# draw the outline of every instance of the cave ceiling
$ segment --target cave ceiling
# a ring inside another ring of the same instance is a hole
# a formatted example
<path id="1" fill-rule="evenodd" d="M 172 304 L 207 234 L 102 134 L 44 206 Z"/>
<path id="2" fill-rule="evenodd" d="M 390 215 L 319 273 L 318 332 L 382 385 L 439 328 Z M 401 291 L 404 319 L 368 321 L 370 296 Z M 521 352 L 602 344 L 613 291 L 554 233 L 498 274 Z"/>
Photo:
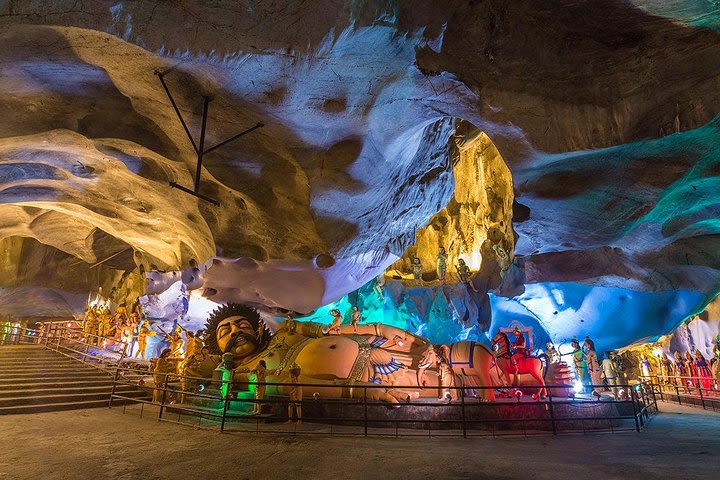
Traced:
<path id="1" fill-rule="evenodd" d="M 512 180 L 514 238 L 505 239 L 523 268 L 526 307 L 556 285 L 669 295 L 684 291 L 681 304 L 671 302 L 654 328 L 660 331 L 703 307 L 720 289 L 720 94 L 720 9 L 711 2 L 608 1 L 586 2 L 482 1 L 223 1 L 205 2 L 125 1 L 109 2 L 0 2 L 0 231 L 10 264 L 45 246 L 70 271 L 73 258 L 88 265 L 162 272 L 187 269 L 193 259 L 204 265 L 203 282 L 216 301 L 239 300 L 306 312 L 355 290 L 401 259 L 418 231 L 453 200 L 459 143 L 482 132 L 508 167 Z M 196 156 L 154 72 L 163 74 L 194 137 L 198 137 L 204 95 L 210 97 L 206 142 L 212 146 L 260 122 L 264 126 L 205 156 L 200 192 L 220 201 L 219 208 L 168 186 L 170 182 L 192 187 Z M 72 273 L 33 275 L 12 270 L 13 296 L 19 287 L 71 298 L 87 293 L 87 282 L 72 282 Z M 22 254 L 17 238 L 27 239 Z M 87 266 L 76 270 L 86 279 Z"/>

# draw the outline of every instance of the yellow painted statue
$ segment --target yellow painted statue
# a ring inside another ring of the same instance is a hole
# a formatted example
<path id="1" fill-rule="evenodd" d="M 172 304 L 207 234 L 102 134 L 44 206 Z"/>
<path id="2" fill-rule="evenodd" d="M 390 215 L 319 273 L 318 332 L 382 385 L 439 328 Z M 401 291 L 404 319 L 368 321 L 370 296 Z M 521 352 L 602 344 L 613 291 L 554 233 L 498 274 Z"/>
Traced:
<path id="1" fill-rule="evenodd" d="M 267 366 L 267 382 L 292 383 L 291 370 L 294 366 L 301 371 L 299 382 L 327 385 L 313 388 L 313 393 L 328 398 L 351 397 L 360 398 L 364 397 L 363 385 L 385 387 L 367 389 L 367 398 L 394 403 L 420 397 L 436 397 L 441 383 L 438 367 L 443 361 L 443 383 L 449 383 L 450 373 L 458 383 L 469 387 L 490 385 L 490 371 L 494 357 L 492 352 L 480 343 L 465 341 L 449 345 L 433 346 L 425 339 L 403 330 L 383 324 L 341 325 L 336 335 L 323 334 L 323 324 L 289 319 L 272 335 L 254 308 L 232 303 L 215 310 L 208 319 L 205 330 L 205 344 L 209 353 L 180 373 L 208 378 L 224 353 L 232 353 L 233 382 L 248 382 L 248 372 L 256 370 L 262 359 Z M 485 400 L 495 400 L 492 389 L 480 389 L 478 393 Z M 287 395 L 291 393 L 288 387 L 277 388 L 268 386 L 268 395 L 277 392 Z"/>

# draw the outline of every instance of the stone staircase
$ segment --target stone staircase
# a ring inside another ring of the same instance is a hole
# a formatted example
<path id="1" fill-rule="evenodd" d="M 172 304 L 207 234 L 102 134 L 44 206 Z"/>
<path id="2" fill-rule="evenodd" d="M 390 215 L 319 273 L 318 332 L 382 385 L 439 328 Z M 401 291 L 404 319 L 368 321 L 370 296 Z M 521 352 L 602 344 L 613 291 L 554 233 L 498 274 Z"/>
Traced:
<path id="1" fill-rule="evenodd" d="M 72 359 L 39 345 L 13 345 L 0 347 L 0 414 L 32 413 L 108 406 L 113 380 L 112 373 Z M 131 398 L 147 398 L 147 392 L 132 386 L 118 386 L 115 392 Z M 121 404 L 122 400 L 114 400 L 113 404 Z"/>

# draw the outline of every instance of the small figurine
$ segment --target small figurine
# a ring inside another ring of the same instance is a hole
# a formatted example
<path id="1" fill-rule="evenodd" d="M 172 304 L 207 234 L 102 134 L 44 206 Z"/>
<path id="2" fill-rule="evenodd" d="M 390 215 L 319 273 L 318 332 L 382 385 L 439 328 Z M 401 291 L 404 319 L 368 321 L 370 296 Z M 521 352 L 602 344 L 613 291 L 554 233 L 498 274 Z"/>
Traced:
<path id="1" fill-rule="evenodd" d="M 384 295 L 383 290 L 385 283 L 385 277 L 384 273 L 382 273 L 376 277 L 373 289 L 376 294 L 381 301 L 384 299 Z"/>
<path id="2" fill-rule="evenodd" d="M 559 354 L 554 346 L 552 342 L 548 341 L 546 345 L 545 353 L 548 358 L 548 362 L 552 364 L 560 362 L 560 358 Z"/>
<path id="3" fill-rule="evenodd" d="M 414 280 L 418 281 L 422 281 L 422 271 L 423 273 L 422 265 L 419 258 L 418 257 L 414 257 L 412 263 L 412 271 Z"/>
<path id="4" fill-rule="evenodd" d="M 444 283 L 446 274 L 447 267 L 446 263 L 448 257 L 446 253 L 445 248 L 440 246 L 438 255 L 436 256 L 437 262 L 436 271 L 437 269 L 437 276 L 440 282 Z"/>
<path id="5" fill-rule="evenodd" d="M 357 305 L 352 306 L 352 316 L 350 325 L 352 326 L 355 332 L 357 332 L 357 327 L 359 323 L 361 317 L 361 313 Z"/>
<path id="6" fill-rule="evenodd" d="M 494 244 L 492 247 L 493 251 L 496 253 L 500 267 L 500 277 L 503 279 L 510 265 L 510 258 L 507 252 L 498 244 Z"/>
<path id="7" fill-rule="evenodd" d="M 329 312 L 333 316 L 333 320 L 331 324 L 327 326 L 323 329 L 323 333 L 328 334 L 340 334 L 341 330 L 340 328 L 343 320 L 342 316 L 339 309 L 334 309 Z"/>
<path id="8" fill-rule="evenodd" d="M 255 399 L 254 408 L 252 414 L 258 414 L 262 413 L 262 405 L 265 395 L 266 387 L 265 383 L 268 374 L 266 362 L 264 360 L 260 360 L 255 370 L 252 371 L 255 377 Z"/>
<path id="9" fill-rule="evenodd" d="M 462 257 L 458 259 L 458 264 L 456 267 L 458 280 L 460 283 L 469 284 L 470 282 L 471 273 L 470 269 Z"/>
<path id="10" fill-rule="evenodd" d="M 290 375 L 290 383 L 293 384 L 288 391 L 289 398 L 288 409 L 288 423 L 292 423 L 294 416 L 297 424 L 302 424 L 302 406 L 303 392 L 301 384 L 299 386 L 300 380 L 301 369 L 297 363 L 293 363 L 289 371 Z"/>
<path id="11" fill-rule="evenodd" d="M 457 389 L 451 388 L 456 386 L 455 375 L 448 362 L 443 359 L 441 359 L 438 364 L 438 369 L 440 389 L 439 400 L 445 400 L 449 403 L 458 399 Z"/>

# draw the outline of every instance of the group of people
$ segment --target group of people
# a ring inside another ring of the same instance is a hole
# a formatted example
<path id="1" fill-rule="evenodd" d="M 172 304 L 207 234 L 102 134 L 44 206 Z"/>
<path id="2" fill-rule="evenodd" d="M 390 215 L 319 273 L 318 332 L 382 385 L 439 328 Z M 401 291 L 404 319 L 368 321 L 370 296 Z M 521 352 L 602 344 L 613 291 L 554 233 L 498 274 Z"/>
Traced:
<path id="1" fill-rule="evenodd" d="M 720 385 L 715 383 L 714 380 L 720 381 L 720 379 L 714 379 L 711 367 L 711 362 L 707 360 L 699 349 L 696 349 L 693 356 L 688 350 L 683 356 L 680 352 L 674 351 L 672 359 L 663 352 L 658 360 L 660 372 L 656 372 L 647 355 L 641 354 L 641 371 L 644 376 L 649 377 L 659 373 L 661 377 L 661 381 L 674 385 L 682 385 L 690 387 L 697 387 L 703 389 L 703 395 L 715 395 Z M 716 353 L 715 362 L 720 361 L 720 354 Z"/>

